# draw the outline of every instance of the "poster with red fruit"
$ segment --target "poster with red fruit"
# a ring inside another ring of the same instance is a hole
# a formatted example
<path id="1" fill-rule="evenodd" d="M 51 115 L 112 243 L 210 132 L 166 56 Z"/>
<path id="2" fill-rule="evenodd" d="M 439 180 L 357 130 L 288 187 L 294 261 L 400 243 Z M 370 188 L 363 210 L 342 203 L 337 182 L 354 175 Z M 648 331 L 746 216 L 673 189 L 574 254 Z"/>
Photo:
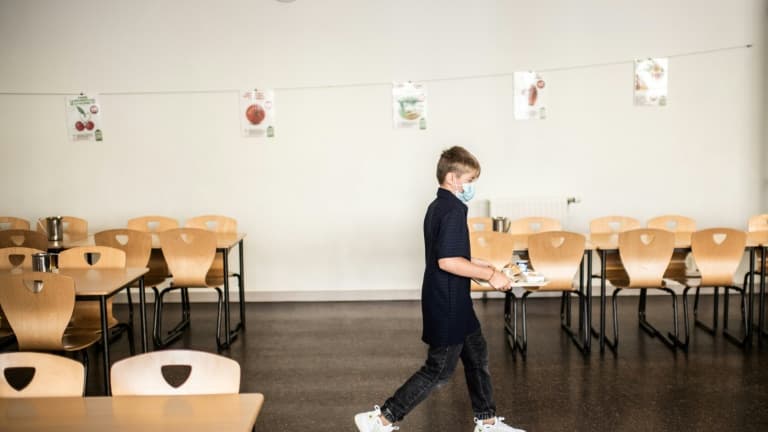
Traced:
<path id="1" fill-rule="evenodd" d="M 96 95 L 92 96 L 81 93 L 80 95 L 72 97 L 67 97 L 66 101 L 67 121 L 67 130 L 71 140 L 76 141 L 91 140 L 102 141 L 103 137 L 102 132 L 102 117 L 101 108 Z"/>
<path id="2" fill-rule="evenodd" d="M 668 58 L 650 58 L 646 59 L 636 59 L 634 63 L 634 106 L 666 106 L 668 101 L 668 69 L 669 65 Z"/>
<path id="3" fill-rule="evenodd" d="M 266 137 L 270 138 L 274 137 L 275 132 L 274 127 L 275 114 L 274 107 L 274 91 L 270 89 L 262 90 L 259 89 L 240 91 L 240 111 L 242 136 L 247 137 Z"/>
<path id="4" fill-rule="evenodd" d="M 392 92 L 393 98 L 393 124 L 395 129 L 416 129 L 425 130 L 427 125 L 426 121 L 427 115 L 426 87 L 422 84 L 409 81 L 407 82 L 393 82 Z"/>
<path id="5" fill-rule="evenodd" d="M 514 116 L 518 120 L 541 119 L 545 119 L 547 114 L 546 109 L 546 83 L 541 74 L 533 71 L 527 71 L 523 72 L 514 72 L 514 107 L 515 105 Z"/>

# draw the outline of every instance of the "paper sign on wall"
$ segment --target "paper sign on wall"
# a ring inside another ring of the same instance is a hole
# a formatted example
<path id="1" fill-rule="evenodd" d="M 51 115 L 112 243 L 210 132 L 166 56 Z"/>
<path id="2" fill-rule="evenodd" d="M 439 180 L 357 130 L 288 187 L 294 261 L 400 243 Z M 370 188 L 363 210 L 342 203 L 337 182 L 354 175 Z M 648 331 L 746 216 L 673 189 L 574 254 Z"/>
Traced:
<path id="1" fill-rule="evenodd" d="M 634 68 L 635 75 L 634 86 L 634 104 L 637 106 L 666 106 L 668 93 L 668 58 L 635 59 Z"/>
<path id="2" fill-rule="evenodd" d="M 66 101 L 67 121 L 67 131 L 69 136 L 72 141 L 90 141 L 88 140 L 102 141 L 103 137 L 102 126 L 102 114 L 100 105 L 98 101 L 98 96 L 92 96 L 81 93 L 79 96 L 67 97 Z"/>
<path id="3" fill-rule="evenodd" d="M 393 103 L 393 124 L 394 128 L 414 129 L 417 128 L 423 130 L 427 128 L 427 112 L 426 89 L 423 84 L 416 83 L 410 82 L 394 82 L 392 87 Z"/>
<path id="4" fill-rule="evenodd" d="M 546 83 L 541 74 L 533 71 L 525 72 L 514 72 L 515 106 L 515 119 L 519 120 L 538 119 L 545 119 L 547 114 L 546 111 Z"/>
<path id="5" fill-rule="evenodd" d="M 242 136 L 247 137 L 274 137 L 274 122 L 275 118 L 274 101 L 274 91 L 270 89 L 263 90 L 255 89 L 240 91 L 240 112 Z"/>

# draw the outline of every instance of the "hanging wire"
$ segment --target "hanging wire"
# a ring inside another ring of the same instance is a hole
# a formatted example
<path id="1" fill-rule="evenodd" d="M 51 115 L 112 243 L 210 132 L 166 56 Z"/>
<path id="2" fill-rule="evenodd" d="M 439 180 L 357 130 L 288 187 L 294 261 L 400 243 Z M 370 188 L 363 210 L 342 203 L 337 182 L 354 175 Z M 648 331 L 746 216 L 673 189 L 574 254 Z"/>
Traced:
<path id="1" fill-rule="evenodd" d="M 199 89 L 194 90 L 120 91 L 98 92 L 97 94 L 104 96 L 150 95 L 214 94 L 240 93 L 241 89 Z M 375 82 L 342 83 L 334 84 L 283 87 L 273 87 L 274 91 L 299 91 L 329 89 L 375 87 L 391 86 L 393 81 L 379 81 Z M 418 80 L 413 80 L 414 82 L 429 83 L 497 78 L 514 76 L 514 72 L 501 72 L 497 73 L 466 75 L 437 78 L 429 78 Z M 635 59 L 625 60 L 538 69 L 527 69 L 539 72 L 554 72 L 614 66 L 634 62 Z M 710 54 L 719 52 L 753 48 L 751 44 L 733 46 L 686 52 L 663 56 L 667 58 L 677 58 Z M 82 93 L 76 92 L 24 92 L 0 91 L 0 95 L 13 96 L 72 96 Z"/>

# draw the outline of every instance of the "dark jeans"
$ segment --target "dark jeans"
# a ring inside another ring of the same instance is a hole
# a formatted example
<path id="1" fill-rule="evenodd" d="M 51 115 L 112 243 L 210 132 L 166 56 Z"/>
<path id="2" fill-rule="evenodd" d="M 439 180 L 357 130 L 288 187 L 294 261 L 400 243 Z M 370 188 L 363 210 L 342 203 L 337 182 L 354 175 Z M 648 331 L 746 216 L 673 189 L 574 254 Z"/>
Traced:
<path id="1" fill-rule="evenodd" d="M 488 366 L 488 355 L 486 342 L 479 328 L 475 333 L 467 336 L 462 344 L 446 346 L 430 346 L 425 364 L 398 389 L 393 396 L 386 401 L 381 409 L 382 415 L 391 422 L 401 421 L 404 417 L 429 395 L 431 391 L 448 380 L 453 373 L 460 357 L 463 364 L 466 381 L 475 417 L 483 420 L 495 417 L 496 406 L 493 398 L 491 381 Z"/>

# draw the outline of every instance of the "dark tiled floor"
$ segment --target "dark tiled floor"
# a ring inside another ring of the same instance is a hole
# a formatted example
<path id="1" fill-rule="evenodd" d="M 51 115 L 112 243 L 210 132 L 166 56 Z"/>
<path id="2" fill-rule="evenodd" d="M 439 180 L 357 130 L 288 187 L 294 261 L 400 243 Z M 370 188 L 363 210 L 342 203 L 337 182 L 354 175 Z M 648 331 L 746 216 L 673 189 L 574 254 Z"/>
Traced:
<path id="1" fill-rule="evenodd" d="M 675 353 L 637 329 L 636 298 L 621 298 L 621 346 L 618 354 L 600 354 L 593 339 L 592 355 L 583 357 L 558 326 L 558 301 L 553 299 L 532 299 L 529 304 L 529 352 L 526 360 L 513 356 L 503 340 L 501 300 L 474 303 L 489 344 L 491 369 L 499 411 L 513 423 L 532 431 L 587 431 L 768 430 L 768 350 L 757 346 L 746 352 L 725 341 L 721 334 L 714 338 L 699 330 L 694 332 L 690 354 Z M 352 415 L 382 403 L 424 360 L 426 348 L 420 341 L 421 321 L 419 302 L 363 302 L 355 303 L 248 303 L 248 330 L 228 351 L 222 352 L 241 362 L 243 374 L 242 392 L 264 392 L 267 401 L 257 423 L 256 431 L 353 431 Z M 435 392 L 401 424 L 402 431 L 470 431 L 472 412 L 460 366 L 450 383 Z M 192 330 L 172 347 L 215 351 L 214 330 L 215 307 L 211 304 L 192 304 Z M 649 317 L 662 325 L 670 321 L 669 298 L 659 297 L 649 301 Z M 94 351 L 88 393 L 98 393 L 101 387 L 99 354 Z M 127 344 L 123 339 L 113 345 L 113 360 L 127 356 Z"/>

